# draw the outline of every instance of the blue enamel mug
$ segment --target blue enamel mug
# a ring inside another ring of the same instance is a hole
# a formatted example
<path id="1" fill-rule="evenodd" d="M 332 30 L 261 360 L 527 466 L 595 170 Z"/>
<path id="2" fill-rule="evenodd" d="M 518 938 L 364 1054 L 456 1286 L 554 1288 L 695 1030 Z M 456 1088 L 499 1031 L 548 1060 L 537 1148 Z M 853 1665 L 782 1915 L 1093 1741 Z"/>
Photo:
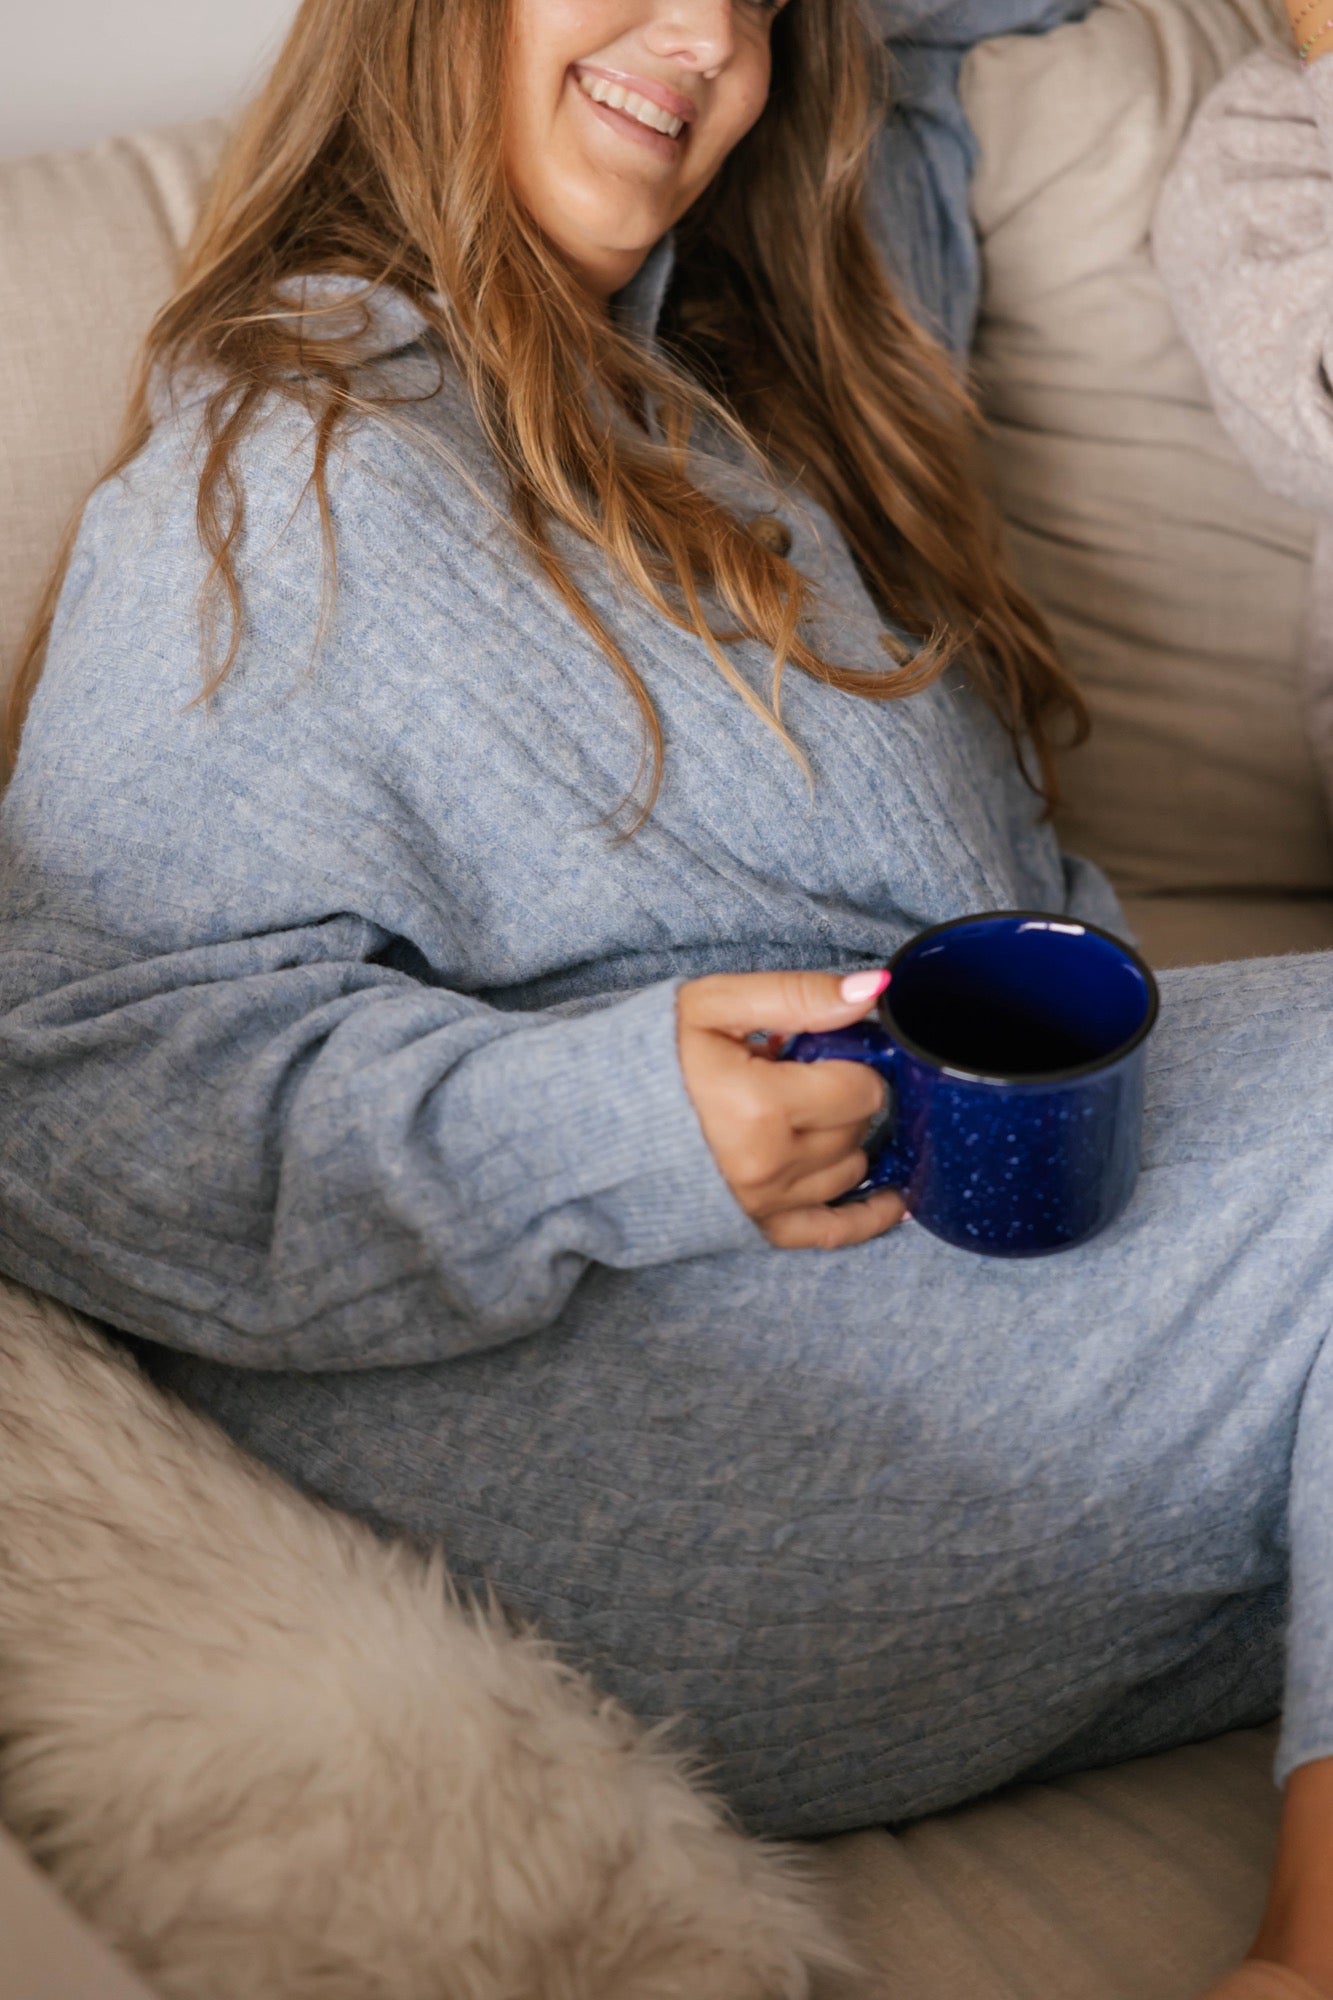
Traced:
<path id="1" fill-rule="evenodd" d="M 934 927 L 909 940 L 890 961 L 891 980 L 873 1018 L 830 1032 L 797 1034 L 780 1051 L 784 1060 L 859 1060 L 879 1070 L 889 1089 L 888 1113 L 870 1149 L 868 1177 L 841 1200 L 856 1199 L 884 1186 L 901 1188 L 914 1220 L 947 1243 L 982 1254 L 1009 1257 L 1047 1254 L 1088 1241 L 1117 1217 L 1131 1198 L 1140 1167 L 1146 1041 L 1158 1014 L 1158 990 L 1151 971 L 1134 950 L 1096 926 L 1037 912 L 1011 911 L 966 916 Z"/>

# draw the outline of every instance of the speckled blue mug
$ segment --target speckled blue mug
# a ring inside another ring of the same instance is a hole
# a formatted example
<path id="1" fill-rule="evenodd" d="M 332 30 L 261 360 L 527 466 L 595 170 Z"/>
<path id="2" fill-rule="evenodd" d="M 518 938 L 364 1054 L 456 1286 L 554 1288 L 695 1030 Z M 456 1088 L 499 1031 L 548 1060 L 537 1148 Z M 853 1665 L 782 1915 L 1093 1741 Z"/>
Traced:
<path id="1" fill-rule="evenodd" d="M 1133 949 L 1092 925 L 1019 910 L 973 915 L 933 927 L 908 941 L 890 962 L 891 982 L 872 1019 L 842 1030 L 794 1035 L 780 1053 L 792 1061 L 847 1059 L 869 1063 L 885 1077 L 890 1092 L 886 1134 L 872 1144 L 868 1176 L 844 1201 L 887 1187 L 901 1188 L 915 1221 L 953 1246 L 1002 1258 L 1046 1254 L 1085 1242 L 1113 1221 L 1130 1199 L 1139 1171 L 1146 1043 L 1160 1004 L 1153 974 Z"/>

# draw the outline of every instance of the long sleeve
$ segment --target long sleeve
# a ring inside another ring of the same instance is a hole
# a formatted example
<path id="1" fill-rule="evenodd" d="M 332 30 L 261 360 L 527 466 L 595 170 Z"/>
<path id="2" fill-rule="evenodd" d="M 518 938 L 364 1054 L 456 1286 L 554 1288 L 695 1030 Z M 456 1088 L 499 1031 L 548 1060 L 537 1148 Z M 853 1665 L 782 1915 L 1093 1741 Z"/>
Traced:
<path id="1" fill-rule="evenodd" d="M 479 728 L 489 650 L 498 675 L 518 643 L 539 701 L 543 647 L 523 630 L 525 601 L 485 595 L 486 559 L 477 546 L 456 575 L 441 515 L 418 514 L 380 478 L 350 476 L 334 492 L 342 566 L 335 634 L 310 665 L 318 602 L 318 536 L 310 502 L 291 513 L 309 460 L 279 428 L 262 446 L 283 475 L 252 499 L 246 647 L 211 707 L 188 706 L 199 685 L 192 474 L 165 492 L 159 453 L 101 492 L 89 512 L 0 830 L 0 1264 L 13 1274 L 127 1330 L 247 1367 L 329 1369 L 445 1358 L 549 1325 L 590 1262 L 636 1268 L 759 1241 L 714 1164 L 678 1069 L 673 980 L 544 1010 L 500 1005 L 448 984 L 488 906 L 478 871 L 518 812 L 536 841 L 546 801 L 516 758 L 560 760 L 555 727 Z M 510 915 L 521 929 L 526 899 L 559 900 L 556 882 L 524 883 L 514 871 Z M 442 542 L 423 547 L 420 521 L 432 521 Z"/>
<path id="2" fill-rule="evenodd" d="M 1199 358 L 1220 418 L 1263 482 L 1274 492 L 1315 512 L 1333 513 L 1333 201 L 1333 60 L 1320 60 L 1303 73 L 1294 54 L 1264 48 L 1237 65 L 1205 99 L 1163 188 L 1153 226 L 1154 255 L 1184 333 Z"/>
<path id="3" fill-rule="evenodd" d="M 977 147 L 959 98 L 959 74 L 966 52 L 981 39 L 1018 32 L 1041 32 L 1086 14 L 1093 0 L 873 0 L 873 13 L 892 55 L 892 111 L 879 137 L 872 172 L 870 219 L 878 247 L 906 299 L 929 329 L 960 357 L 970 349 L 980 294 L 980 258 L 970 214 L 970 188 Z"/>

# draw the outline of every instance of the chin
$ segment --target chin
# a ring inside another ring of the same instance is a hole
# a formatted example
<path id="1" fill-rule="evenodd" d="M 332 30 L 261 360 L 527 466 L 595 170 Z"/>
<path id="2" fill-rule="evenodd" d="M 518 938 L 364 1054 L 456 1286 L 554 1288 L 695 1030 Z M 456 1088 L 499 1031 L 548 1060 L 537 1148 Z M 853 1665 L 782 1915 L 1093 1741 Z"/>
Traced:
<path id="1" fill-rule="evenodd" d="M 635 211 L 632 215 L 609 204 L 585 201 L 562 203 L 559 212 L 559 227 L 546 229 L 561 254 L 578 267 L 586 267 L 590 260 L 590 246 L 595 246 L 595 256 L 604 266 L 624 262 L 627 274 L 611 287 L 615 290 L 629 278 L 673 224 L 671 211 Z"/>

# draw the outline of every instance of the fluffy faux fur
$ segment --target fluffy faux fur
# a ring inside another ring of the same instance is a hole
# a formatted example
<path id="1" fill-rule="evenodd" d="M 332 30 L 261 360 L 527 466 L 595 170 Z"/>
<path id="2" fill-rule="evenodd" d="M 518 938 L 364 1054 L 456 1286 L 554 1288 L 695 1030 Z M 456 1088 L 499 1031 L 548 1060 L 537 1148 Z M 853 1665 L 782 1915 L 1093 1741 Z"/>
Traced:
<path id="1" fill-rule="evenodd" d="M 72 1901 L 171 2000 L 803 2000 L 813 1971 L 841 1958 L 793 1855 L 742 1836 L 669 1750 L 528 1636 L 453 1598 L 441 1561 L 395 1545 L 287 1488 L 210 1425 L 158 1392 L 84 1320 L 15 1287 L 0 1286 L 0 1811 Z"/>

